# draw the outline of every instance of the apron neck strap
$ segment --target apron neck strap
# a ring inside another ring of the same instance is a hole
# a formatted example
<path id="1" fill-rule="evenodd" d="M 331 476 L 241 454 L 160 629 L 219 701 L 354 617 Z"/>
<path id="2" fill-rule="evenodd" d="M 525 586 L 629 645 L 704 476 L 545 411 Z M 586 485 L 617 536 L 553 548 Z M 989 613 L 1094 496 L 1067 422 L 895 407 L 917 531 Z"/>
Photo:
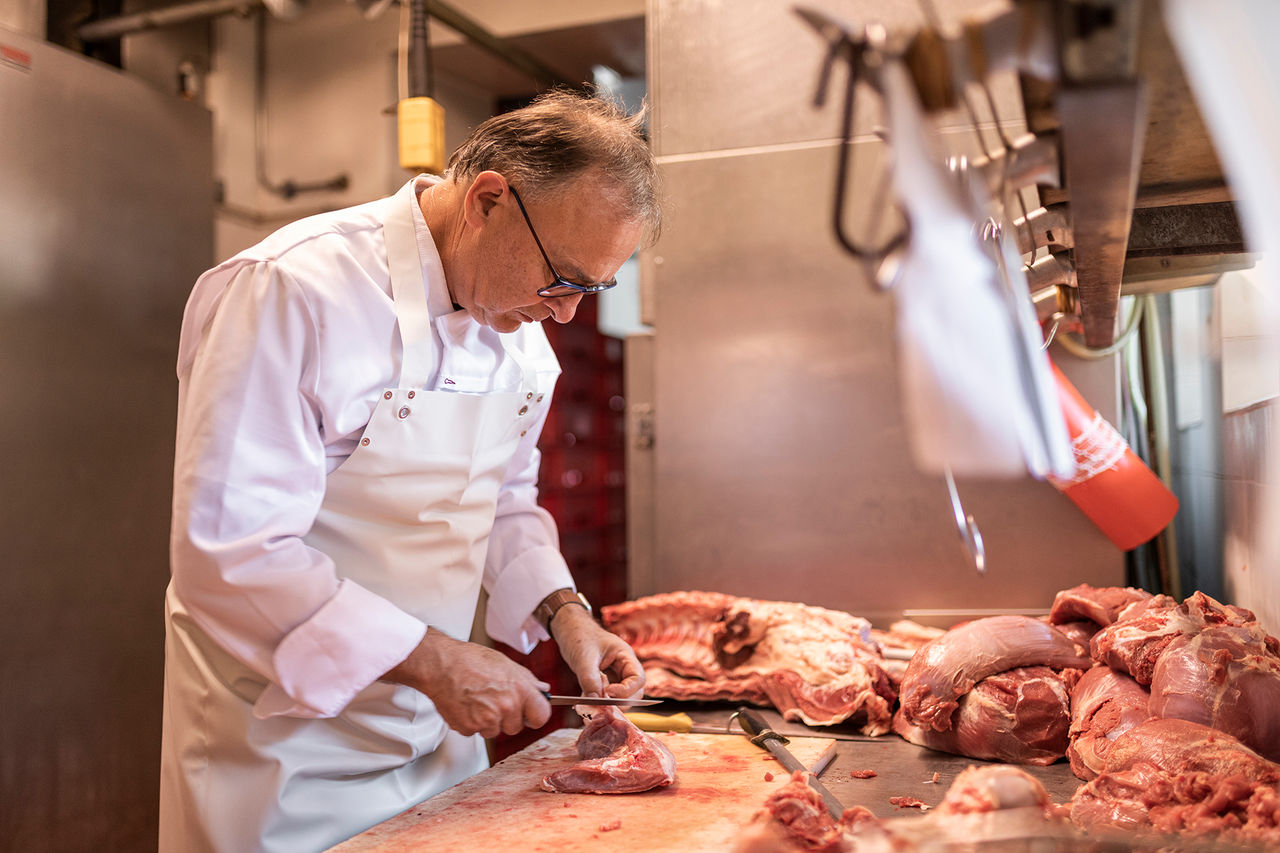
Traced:
<path id="1" fill-rule="evenodd" d="M 417 204 L 414 179 L 409 181 L 391 199 L 383 225 L 394 304 L 403 349 L 399 387 L 424 387 L 436 366 L 424 266 L 444 280 L 442 264 L 434 250 L 423 258 L 414 223 L 413 209 Z"/>
<path id="2" fill-rule="evenodd" d="M 417 202 L 414 179 L 410 181 L 391 198 L 383 225 L 394 304 L 403 350 L 400 375 L 397 387 L 426 388 L 437 368 L 426 274 L 444 280 L 443 265 L 433 245 L 428 246 L 418 242 L 414 213 Z M 536 371 L 515 340 L 516 333 L 498 334 L 504 349 L 520 370 L 520 392 L 526 394 L 536 390 Z"/>

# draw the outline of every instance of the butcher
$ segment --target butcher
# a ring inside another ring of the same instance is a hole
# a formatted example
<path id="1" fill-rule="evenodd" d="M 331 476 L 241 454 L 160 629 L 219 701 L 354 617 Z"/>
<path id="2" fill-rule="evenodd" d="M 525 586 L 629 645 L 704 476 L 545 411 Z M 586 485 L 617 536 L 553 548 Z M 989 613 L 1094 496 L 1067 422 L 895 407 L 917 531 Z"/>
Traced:
<path id="1" fill-rule="evenodd" d="M 313 851 L 325 849 L 479 772 L 487 763 L 483 738 L 543 725 L 551 715 L 543 682 L 500 652 L 469 641 L 482 587 L 488 594 L 484 630 L 522 653 L 552 636 L 585 693 L 629 698 L 643 690 L 643 669 L 629 646 L 595 622 L 560 553 L 554 521 L 536 503 L 539 436 L 560 370 L 540 322 L 569 322 L 581 300 L 615 285 L 618 268 L 659 227 L 656 168 L 643 135 L 643 119 L 598 96 L 559 92 L 481 124 L 452 156 L 444 176 L 418 175 L 391 197 L 295 222 L 205 273 L 196 283 L 185 312 L 178 355 L 179 398 L 167 619 L 159 847 L 161 851 Z"/>

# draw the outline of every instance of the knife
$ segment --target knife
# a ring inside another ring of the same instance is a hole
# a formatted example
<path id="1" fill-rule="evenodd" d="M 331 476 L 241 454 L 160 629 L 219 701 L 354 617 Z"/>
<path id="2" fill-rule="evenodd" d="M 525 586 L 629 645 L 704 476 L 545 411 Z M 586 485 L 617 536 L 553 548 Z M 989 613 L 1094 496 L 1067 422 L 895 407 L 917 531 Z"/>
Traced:
<path id="1" fill-rule="evenodd" d="M 629 707 L 659 704 L 661 700 L 638 698 L 624 698 L 554 695 L 544 690 L 542 694 L 553 706 L 576 705 L 604 705 Z"/>
<path id="2" fill-rule="evenodd" d="M 799 761 L 787 749 L 785 745 L 789 739 L 770 728 L 761 716 L 746 706 L 738 708 L 736 716 L 740 725 L 754 744 L 769 751 L 787 770 L 793 772 L 797 770 L 805 771 L 808 783 L 821 797 L 830 813 L 838 821 L 843 814 L 844 808 L 836 797 Z"/>

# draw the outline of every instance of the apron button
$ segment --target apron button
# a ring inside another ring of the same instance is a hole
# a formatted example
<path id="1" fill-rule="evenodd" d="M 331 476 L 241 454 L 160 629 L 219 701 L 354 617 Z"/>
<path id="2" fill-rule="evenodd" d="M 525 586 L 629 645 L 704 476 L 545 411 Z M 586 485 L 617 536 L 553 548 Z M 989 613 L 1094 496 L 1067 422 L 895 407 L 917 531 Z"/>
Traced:
<path id="1" fill-rule="evenodd" d="M 384 399 L 390 400 L 392 397 L 392 392 L 388 391 L 384 393 Z"/>
<path id="2" fill-rule="evenodd" d="M 543 396 L 544 395 L 540 394 L 537 397 L 537 402 L 541 402 L 543 400 Z"/>
<path id="3" fill-rule="evenodd" d="M 529 407 L 527 405 L 520 408 L 522 409 L 519 410 L 518 415 L 523 415 L 527 413 Z"/>
<path id="4" fill-rule="evenodd" d="M 408 399 L 413 399 L 415 396 L 416 392 L 412 390 L 410 390 L 407 394 Z"/>
<path id="5" fill-rule="evenodd" d="M 522 430 L 520 434 L 522 437 L 526 435 L 528 431 L 529 430 Z"/>
<path id="6" fill-rule="evenodd" d="M 366 437 L 361 439 L 361 445 L 366 446 L 370 445 L 370 439 Z"/>
<path id="7" fill-rule="evenodd" d="M 400 408 L 397 414 L 400 419 L 404 419 L 408 417 L 410 413 L 409 407 L 405 406 Z"/>
<path id="8" fill-rule="evenodd" d="M 533 397 L 533 393 L 529 391 L 526 395 L 526 400 L 530 399 Z"/>

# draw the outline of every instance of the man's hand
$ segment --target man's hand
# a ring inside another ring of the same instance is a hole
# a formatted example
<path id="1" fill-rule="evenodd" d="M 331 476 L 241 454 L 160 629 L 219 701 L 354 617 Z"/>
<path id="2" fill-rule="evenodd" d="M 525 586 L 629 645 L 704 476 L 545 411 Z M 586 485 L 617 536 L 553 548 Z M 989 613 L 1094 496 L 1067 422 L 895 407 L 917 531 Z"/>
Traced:
<path id="1" fill-rule="evenodd" d="M 645 679 L 643 668 L 631 647 L 623 640 L 601 627 L 584 608 L 570 604 L 559 608 L 551 621 L 550 628 L 562 657 L 577 676 L 584 695 L 599 695 L 620 698 L 631 698 L 642 693 Z"/>
<path id="2" fill-rule="evenodd" d="M 434 628 L 428 628 L 427 634 L 408 658 L 385 674 L 382 680 L 413 687 L 430 698 L 449 727 L 465 735 L 478 733 L 487 738 L 495 737 L 500 733 L 514 735 L 526 727 L 539 728 L 550 718 L 550 705 L 541 693 L 550 687 L 535 678 L 531 672 L 497 651 L 472 643 L 455 640 Z"/>

